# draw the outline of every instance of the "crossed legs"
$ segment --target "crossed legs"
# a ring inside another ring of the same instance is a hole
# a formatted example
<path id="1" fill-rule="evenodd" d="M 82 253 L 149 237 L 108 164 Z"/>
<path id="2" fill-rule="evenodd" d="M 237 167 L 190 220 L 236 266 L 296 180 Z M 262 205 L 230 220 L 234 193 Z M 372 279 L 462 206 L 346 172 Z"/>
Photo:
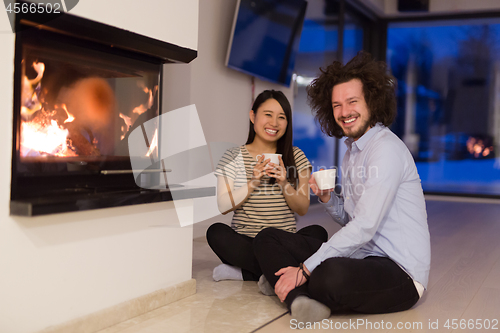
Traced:
<path id="1" fill-rule="evenodd" d="M 291 291 L 285 299 L 286 303 L 290 310 L 293 301 L 299 296 L 305 296 L 320 302 L 329 307 L 332 312 L 348 310 L 366 313 L 386 313 L 406 310 L 410 308 L 418 301 L 419 297 L 413 282 L 406 272 L 390 259 L 383 257 L 368 257 L 364 259 L 357 259 L 337 257 L 324 260 L 312 273 L 309 282 Z M 323 242 L 310 237 L 298 234 L 294 234 L 271 228 L 259 232 L 254 241 L 254 251 L 263 273 L 273 287 L 279 279 L 273 274 L 283 267 L 291 266 L 296 267 L 303 262 L 318 250 Z"/>
<path id="2" fill-rule="evenodd" d="M 243 280 L 250 281 L 258 281 L 260 276 L 263 274 L 255 255 L 253 246 L 254 238 L 240 234 L 224 223 L 215 223 L 208 228 L 207 233 L 207 242 L 214 252 L 220 259 L 225 264 L 241 268 Z M 316 239 L 320 244 L 326 241 L 328 236 L 327 231 L 322 227 L 317 225 L 313 225 L 301 229 L 296 233 L 312 239 Z"/>

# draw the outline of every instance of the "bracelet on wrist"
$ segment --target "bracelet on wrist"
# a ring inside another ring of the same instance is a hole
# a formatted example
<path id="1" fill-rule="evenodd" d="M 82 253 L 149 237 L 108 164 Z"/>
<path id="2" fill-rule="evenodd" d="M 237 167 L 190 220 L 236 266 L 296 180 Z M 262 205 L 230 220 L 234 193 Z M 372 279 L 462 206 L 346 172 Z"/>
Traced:
<path id="1" fill-rule="evenodd" d="M 299 269 L 301 270 L 303 275 L 306 279 L 308 281 L 310 277 L 306 272 L 304 269 L 304 267 L 303 263 L 300 263 L 299 265 Z"/>

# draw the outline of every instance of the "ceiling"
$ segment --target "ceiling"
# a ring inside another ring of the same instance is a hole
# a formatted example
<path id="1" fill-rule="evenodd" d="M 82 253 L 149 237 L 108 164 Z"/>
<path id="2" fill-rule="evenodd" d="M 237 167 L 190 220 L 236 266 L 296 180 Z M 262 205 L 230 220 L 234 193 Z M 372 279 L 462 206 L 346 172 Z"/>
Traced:
<path id="1" fill-rule="evenodd" d="M 402 12 L 398 11 L 398 1 L 419 1 L 417 0 L 345 0 L 355 5 L 360 3 L 369 9 L 379 17 L 388 18 L 393 18 L 411 16 L 419 16 L 442 15 L 464 13 L 481 13 L 495 11 L 500 12 L 500 0 L 429 0 L 429 10 L 424 12 Z M 306 18 L 316 20 L 325 19 L 328 15 L 325 14 L 325 8 L 327 3 L 333 2 L 336 0 L 308 0 L 308 6 Z"/>

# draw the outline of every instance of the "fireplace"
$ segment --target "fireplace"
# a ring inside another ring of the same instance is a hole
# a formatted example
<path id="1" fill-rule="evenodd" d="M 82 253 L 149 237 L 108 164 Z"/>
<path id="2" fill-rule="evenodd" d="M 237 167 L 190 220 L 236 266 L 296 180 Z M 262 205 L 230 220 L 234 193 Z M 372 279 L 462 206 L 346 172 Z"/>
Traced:
<path id="1" fill-rule="evenodd" d="M 133 130 L 160 115 L 162 102 L 162 64 L 169 62 L 189 62 L 197 56 L 195 51 L 67 14 L 49 17 L 19 13 L 16 17 L 16 42 L 14 92 L 14 136 L 12 153 L 11 214 L 28 216 L 172 200 L 168 189 L 156 189 L 149 184 L 139 187 L 132 169 L 131 158 L 159 160 L 157 143 L 162 131 L 158 128 L 147 127 L 152 133 L 144 133 L 144 137 L 155 138 L 148 143 L 149 151 L 143 156 L 129 156 L 127 137 Z M 153 182 L 168 170 L 159 168 L 147 170 L 149 176 L 141 178 Z"/>

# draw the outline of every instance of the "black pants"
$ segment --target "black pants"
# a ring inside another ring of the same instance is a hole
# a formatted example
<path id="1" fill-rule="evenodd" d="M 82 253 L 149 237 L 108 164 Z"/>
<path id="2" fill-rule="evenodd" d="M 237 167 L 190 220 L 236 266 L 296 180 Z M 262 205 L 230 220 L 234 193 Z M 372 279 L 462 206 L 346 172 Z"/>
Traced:
<path id="1" fill-rule="evenodd" d="M 208 228 L 206 236 L 208 244 L 223 263 L 238 267 L 242 269 L 243 277 L 244 281 L 257 281 L 263 273 L 255 256 L 253 246 L 254 238 L 240 234 L 224 223 L 215 223 Z M 297 233 L 316 240 L 321 243 L 325 242 L 328 238 L 328 233 L 324 228 L 318 225 L 312 225 L 299 230 Z"/>
<path id="2" fill-rule="evenodd" d="M 309 282 L 291 291 L 286 298 L 285 301 L 289 308 L 294 299 L 300 295 L 305 295 L 326 305 L 334 312 L 349 310 L 364 313 L 385 313 L 401 311 L 409 309 L 418 301 L 419 297 L 413 281 L 410 276 L 389 258 L 372 256 L 364 259 L 355 259 L 339 257 L 330 258 L 324 261 L 312 271 Z M 281 268 L 290 266 L 296 267 L 307 259 L 319 249 L 322 244 L 319 240 L 299 234 L 294 234 L 272 228 L 262 230 L 254 239 L 254 250 L 263 273 L 273 287 L 279 279 L 275 274 Z"/>

